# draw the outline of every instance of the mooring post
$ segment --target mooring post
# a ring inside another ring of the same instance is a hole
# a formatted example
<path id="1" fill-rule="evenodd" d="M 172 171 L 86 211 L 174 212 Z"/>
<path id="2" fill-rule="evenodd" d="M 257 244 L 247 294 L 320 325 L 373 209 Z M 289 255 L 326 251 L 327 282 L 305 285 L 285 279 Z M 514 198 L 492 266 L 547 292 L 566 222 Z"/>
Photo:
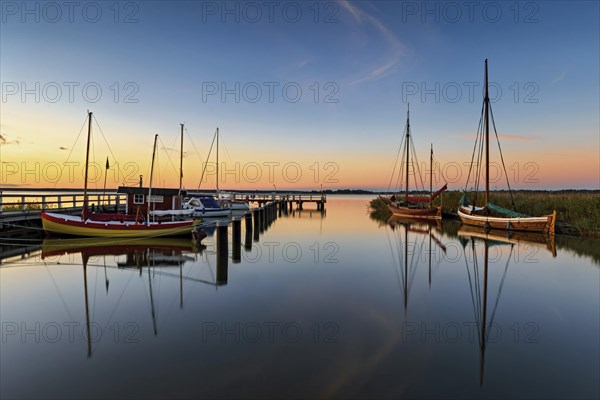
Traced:
<path id="1" fill-rule="evenodd" d="M 222 285 L 227 284 L 228 274 L 228 233 L 227 222 L 222 221 L 218 221 L 216 225 L 217 229 L 217 236 L 216 240 L 217 248 L 217 266 L 216 281 L 217 285 Z"/>
<path id="2" fill-rule="evenodd" d="M 259 207 L 252 210 L 252 211 L 254 223 L 254 228 L 253 233 L 254 241 L 257 242 L 259 241 L 259 232 L 261 228 L 260 211 Z"/>
<path id="3" fill-rule="evenodd" d="M 245 228 L 246 232 L 250 232 L 251 235 L 253 230 L 252 216 L 252 212 L 250 211 L 246 211 L 244 215 L 245 224 Z"/>
<path id="4" fill-rule="evenodd" d="M 234 217 L 232 220 L 232 259 L 233 263 L 239 263 L 241 260 L 241 217 Z"/>
<path id="5" fill-rule="evenodd" d="M 252 250 L 252 236 L 253 232 L 252 221 L 252 214 L 249 210 L 245 214 L 245 238 L 244 249 L 248 252 Z"/>
<path id="6" fill-rule="evenodd" d="M 268 203 L 267 211 L 268 209 L 268 215 L 267 218 L 269 227 L 274 220 L 273 209 L 273 203 L 272 201 Z"/>
<path id="7" fill-rule="evenodd" d="M 261 234 L 266 228 L 266 215 L 265 206 L 262 206 L 259 208 L 260 212 L 260 219 L 261 225 L 260 223 L 260 228 Z"/>

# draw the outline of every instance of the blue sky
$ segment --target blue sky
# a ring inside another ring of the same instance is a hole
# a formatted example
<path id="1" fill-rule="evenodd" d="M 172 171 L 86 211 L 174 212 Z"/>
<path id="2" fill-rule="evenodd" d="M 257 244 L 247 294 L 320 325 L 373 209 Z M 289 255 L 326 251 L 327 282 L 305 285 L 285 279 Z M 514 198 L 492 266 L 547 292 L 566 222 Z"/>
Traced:
<path id="1" fill-rule="evenodd" d="M 39 137 L 53 135 L 58 146 L 70 147 L 88 109 L 93 109 L 104 130 L 114 138 L 127 138 L 125 148 L 119 148 L 119 140 L 110 145 L 127 156 L 133 143 L 144 143 L 142 154 L 146 157 L 152 133 L 161 132 L 171 144 L 181 121 L 187 123 L 204 155 L 216 125 L 220 127 L 233 158 L 253 161 L 299 159 L 305 169 L 313 162 L 339 162 L 340 182 L 335 187 L 385 187 L 404 125 L 407 101 L 411 103 L 412 126 L 418 153 L 424 160 L 431 141 L 441 162 L 463 162 L 469 159 L 479 115 L 484 58 L 490 59 L 490 78 L 503 92 L 494 106 L 496 122 L 510 162 L 538 162 L 541 182 L 524 188 L 599 187 L 600 3 L 591 1 L 479 2 L 471 9 L 467 3 L 367 1 L 297 2 L 246 2 L 142 1 L 137 2 L 80 2 L 70 23 L 67 9 L 60 1 L 62 16 L 56 24 L 54 9 L 43 2 L 3 2 L 0 32 L 0 76 L 3 86 L 0 132 L 6 140 L 0 153 L 4 162 L 23 156 L 7 143 L 18 138 L 29 154 L 42 153 Z M 7 94 L 8 84 L 23 83 L 32 88 L 36 82 L 79 83 L 72 101 L 68 101 L 66 89 L 54 104 L 44 97 L 36 104 L 33 95 Z M 94 103 L 84 100 L 79 87 L 92 81 L 104 91 L 99 101 Z M 298 87 L 303 91 L 297 102 L 286 101 L 282 88 L 286 85 L 293 98 Z M 231 93 L 221 100 L 221 86 L 234 89 L 238 83 L 240 102 Z M 561 160 L 568 171 L 557 179 L 555 160 Z M 96 9 L 103 11 L 96 23 L 90 22 Z M 273 102 L 268 101 L 268 84 L 274 87 Z M 257 102 L 247 101 L 256 97 L 256 86 L 263 91 Z M 474 87 L 474 98 L 469 100 L 469 87 Z M 210 94 L 205 91 L 217 87 L 220 93 Z M 138 103 L 124 102 L 127 94 Z M 29 7 L 34 13 L 24 14 L 23 7 Z M 115 81 L 120 90 L 115 102 Z M 262 15 L 253 23 L 258 9 Z M 422 97 L 423 88 L 431 92 Z"/>

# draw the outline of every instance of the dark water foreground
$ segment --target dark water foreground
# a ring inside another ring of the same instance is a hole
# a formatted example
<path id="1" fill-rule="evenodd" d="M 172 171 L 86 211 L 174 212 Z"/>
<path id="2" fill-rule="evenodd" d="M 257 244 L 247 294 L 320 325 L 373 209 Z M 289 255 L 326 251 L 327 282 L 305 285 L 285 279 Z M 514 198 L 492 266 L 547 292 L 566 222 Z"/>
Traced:
<path id="1" fill-rule="evenodd" d="M 226 270 L 216 268 L 215 235 L 204 239 L 205 248 L 193 247 L 188 240 L 167 240 L 124 245 L 108 242 L 48 241 L 24 259 L 4 260 L 0 268 L 0 316 L 2 327 L 0 347 L 0 398 L 194 397 L 344 397 L 441 397 L 598 398 L 600 394 L 600 264 L 593 252 L 600 241 L 574 242 L 557 238 L 556 243 L 539 236 L 489 235 L 449 222 L 442 226 L 394 220 L 378 221 L 370 218 L 367 211 L 368 197 L 331 197 L 325 215 L 307 210 L 277 220 L 248 251 L 242 248 L 241 263 L 229 262 Z"/>

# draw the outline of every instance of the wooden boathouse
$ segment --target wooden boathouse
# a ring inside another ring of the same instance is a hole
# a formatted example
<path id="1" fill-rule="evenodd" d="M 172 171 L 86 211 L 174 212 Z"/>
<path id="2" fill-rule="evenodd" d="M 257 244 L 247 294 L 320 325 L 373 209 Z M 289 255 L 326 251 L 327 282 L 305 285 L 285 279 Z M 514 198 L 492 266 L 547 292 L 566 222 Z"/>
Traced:
<path id="1" fill-rule="evenodd" d="M 150 198 L 148 198 L 149 189 L 137 186 L 120 186 L 117 190 L 117 194 L 126 195 L 126 199 L 125 214 L 146 214 L 148 210 L 148 203 L 152 204 L 152 210 L 177 210 L 182 208 L 182 198 L 186 195 L 185 191 L 180 191 L 179 189 L 159 188 L 153 188 Z"/>

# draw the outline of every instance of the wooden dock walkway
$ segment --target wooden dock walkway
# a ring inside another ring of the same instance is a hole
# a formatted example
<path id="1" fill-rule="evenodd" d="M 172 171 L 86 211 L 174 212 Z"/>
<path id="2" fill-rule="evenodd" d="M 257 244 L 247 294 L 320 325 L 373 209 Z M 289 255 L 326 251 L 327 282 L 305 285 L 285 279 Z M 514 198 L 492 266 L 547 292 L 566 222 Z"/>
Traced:
<path id="1" fill-rule="evenodd" d="M 83 205 L 83 190 L 55 189 L 21 189 L 5 188 L 0 190 L 0 232 L 27 226 L 41 226 L 41 210 L 73 214 L 80 213 Z M 290 212 L 295 208 L 303 211 L 305 204 L 314 204 L 319 211 L 324 210 L 327 200 L 326 195 L 322 194 L 293 192 L 273 192 L 249 191 L 247 192 L 232 192 L 228 194 L 236 201 L 247 201 L 251 207 L 259 208 L 271 203 L 276 203 Z M 124 211 L 127 200 L 126 194 L 117 192 L 113 189 L 105 191 L 98 189 L 88 190 L 88 202 L 91 207 L 101 205 L 115 210 Z M 203 195 L 214 196 L 216 192 L 197 192 L 187 191 L 187 197 Z"/>

